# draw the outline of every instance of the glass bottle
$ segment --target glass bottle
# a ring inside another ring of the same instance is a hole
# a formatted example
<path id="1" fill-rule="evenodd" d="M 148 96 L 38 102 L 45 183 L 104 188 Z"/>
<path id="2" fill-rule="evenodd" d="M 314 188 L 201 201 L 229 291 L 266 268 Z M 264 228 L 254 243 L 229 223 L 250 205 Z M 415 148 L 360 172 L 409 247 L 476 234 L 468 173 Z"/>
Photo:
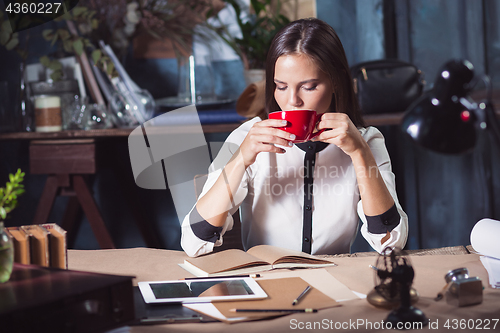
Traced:
<path id="1" fill-rule="evenodd" d="M 17 117 L 19 117 L 20 125 L 20 130 L 23 132 L 34 132 L 34 116 L 32 108 L 31 103 L 28 97 L 28 87 L 26 86 L 25 73 L 25 64 L 21 62 L 20 67 L 20 82 L 17 109 L 18 107 Z"/>
<path id="2" fill-rule="evenodd" d="M 0 283 L 3 283 L 9 280 L 13 267 L 13 262 L 14 256 L 12 239 L 8 236 L 4 229 L 4 225 L 3 221 L 0 221 Z"/>

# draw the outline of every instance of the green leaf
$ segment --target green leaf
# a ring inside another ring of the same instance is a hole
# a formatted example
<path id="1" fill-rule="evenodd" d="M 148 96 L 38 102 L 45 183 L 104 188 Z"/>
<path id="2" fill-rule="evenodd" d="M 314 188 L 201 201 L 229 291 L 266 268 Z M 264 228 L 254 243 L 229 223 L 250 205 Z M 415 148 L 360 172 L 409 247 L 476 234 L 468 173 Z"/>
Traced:
<path id="1" fill-rule="evenodd" d="M 60 37 L 63 41 L 69 39 L 71 35 L 70 35 L 69 31 L 68 31 L 65 29 L 58 29 L 58 33 Z"/>
<path id="2" fill-rule="evenodd" d="M 7 19 L 6 21 L 4 21 L 0 27 L 0 31 L 6 31 L 8 33 L 12 33 L 12 28 L 10 23 Z"/>
<path id="3" fill-rule="evenodd" d="M 42 56 L 41 58 L 40 56 L 40 60 L 39 58 L 41 64 L 45 67 L 49 67 L 50 66 L 50 62 L 51 62 L 49 58 L 47 57 L 49 56 Z"/>
<path id="4" fill-rule="evenodd" d="M 0 218 L 3 220 L 5 220 L 7 215 L 7 213 L 4 207 L 0 206 Z"/>
<path id="5" fill-rule="evenodd" d="M 53 81 L 60 81 L 63 75 L 62 71 L 54 71 L 50 76 Z"/>
<path id="6" fill-rule="evenodd" d="M 86 7 L 77 6 L 76 8 L 75 6 L 71 12 L 75 18 L 83 14 L 84 13 L 88 10 Z"/>
<path id="7" fill-rule="evenodd" d="M 23 50 L 19 49 L 17 51 L 19 55 L 22 59 L 26 59 L 28 55 L 28 54 L 27 50 Z"/>
<path id="8" fill-rule="evenodd" d="M 97 49 L 93 51 L 91 55 L 92 59 L 95 65 L 96 64 L 99 62 L 99 61 L 102 55 L 102 51 Z"/>
<path id="9" fill-rule="evenodd" d="M 76 39 L 78 40 L 73 41 L 73 48 L 75 52 L 78 56 L 81 56 L 83 52 L 83 43 L 81 39 Z"/>
<path id="10" fill-rule="evenodd" d="M 62 21 L 63 19 L 66 20 L 72 20 L 72 14 L 71 16 L 70 12 L 68 12 L 64 13 L 64 14 L 60 16 L 53 20 L 56 22 Z"/>
<path id="11" fill-rule="evenodd" d="M 71 40 L 67 40 L 63 41 L 63 47 L 65 51 L 69 53 L 73 52 L 73 45 Z"/>
<path id="12" fill-rule="evenodd" d="M 9 51 L 15 48 L 19 43 L 19 39 L 15 38 L 12 38 L 5 46 L 5 48 Z"/>
<path id="13" fill-rule="evenodd" d="M 0 44 L 4 46 L 5 46 L 10 39 L 11 35 L 12 34 L 6 31 L 1 31 L 0 34 Z"/>
<path id="14" fill-rule="evenodd" d="M 98 29 L 99 25 L 99 21 L 96 19 L 92 19 L 91 22 L 91 26 L 93 30 Z"/>
<path id="15" fill-rule="evenodd" d="M 261 11 L 265 11 L 265 8 L 266 4 L 261 2 L 257 0 L 251 0 L 251 6 L 252 6 L 254 10 L 256 15 L 259 16 L 259 15 Z"/>
<path id="16" fill-rule="evenodd" d="M 52 39 L 54 37 L 53 33 L 53 29 L 46 29 L 42 31 L 42 35 L 44 39 L 48 41 Z"/>
<path id="17" fill-rule="evenodd" d="M 107 72 L 108 76 L 112 77 L 114 76 L 113 74 L 114 68 L 114 64 L 113 62 L 109 62 L 107 65 Z"/>
<path id="18" fill-rule="evenodd" d="M 53 70 L 54 71 L 62 70 L 62 64 L 57 60 L 52 60 L 49 66 L 47 67 Z"/>

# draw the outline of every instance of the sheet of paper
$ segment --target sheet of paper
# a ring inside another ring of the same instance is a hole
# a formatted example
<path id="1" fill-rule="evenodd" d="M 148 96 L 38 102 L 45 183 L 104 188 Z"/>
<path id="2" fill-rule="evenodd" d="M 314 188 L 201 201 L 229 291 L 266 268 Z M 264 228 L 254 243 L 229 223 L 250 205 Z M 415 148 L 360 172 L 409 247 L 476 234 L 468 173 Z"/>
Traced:
<path id="1" fill-rule="evenodd" d="M 223 315 L 212 303 L 190 303 L 186 304 L 183 304 L 183 306 L 188 308 L 221 321 L 229 322 L 233 322 L 246 321 L 250 319 L 247 317 L 238 317 L 228 318 Z"/>
<path id="2" fill-rule="evenodd" d="M 285 270 L 278 270 L 265 272 L 261 273 L 262 278 L 271 279 L 293 277 L 299 277 L 306 281 L 313 287 L 317 289 L 326 295 L 339 302 L 344 301 L 361 298 L 329 273 L 326 269 L 322 268 L 316 269 L 307 269 Z"/>
<path id="3" fill-rule="evenodd" d="M 483 265 L 487 271 L 490 285 L 494 288 L 500 288 L 500 260 L 495 258 L 483 256 L 481 256 L 480 259 Z"/>

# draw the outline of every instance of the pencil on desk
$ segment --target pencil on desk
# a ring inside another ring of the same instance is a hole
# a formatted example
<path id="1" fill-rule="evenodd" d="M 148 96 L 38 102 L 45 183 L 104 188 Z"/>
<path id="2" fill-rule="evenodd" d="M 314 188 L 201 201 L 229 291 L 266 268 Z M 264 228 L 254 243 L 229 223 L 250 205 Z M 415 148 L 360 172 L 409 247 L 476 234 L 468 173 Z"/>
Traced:
<path id="1" fill-rule="evenodd" d="M 308 308 L 306 309 L 231 309 L 228 311 L 233 312 L 274 312 L 299 313 L 314 313 L 318 311 L 319 310 L 315 309 Z"/>
<path id="2" fill-rule="evenodd" d="M 312 288 L 308 285 L 304 291 L 292 302 L 292 305 L 296 305 L 300 300 L 300 299 L 304 297 L 307 292 Z"/>
<path id="3" fill-rule="evenodd" d="M 188 280 L 207 279 L 214 279 L 233 278 L 249 278 L 247 277 L 254 278 L 258 278 L 262 276 L 259 274 L 250 274 L 246 275 L 239 275 L 221 276 L 202 277 L 188 277 L 181 280 Z"/>

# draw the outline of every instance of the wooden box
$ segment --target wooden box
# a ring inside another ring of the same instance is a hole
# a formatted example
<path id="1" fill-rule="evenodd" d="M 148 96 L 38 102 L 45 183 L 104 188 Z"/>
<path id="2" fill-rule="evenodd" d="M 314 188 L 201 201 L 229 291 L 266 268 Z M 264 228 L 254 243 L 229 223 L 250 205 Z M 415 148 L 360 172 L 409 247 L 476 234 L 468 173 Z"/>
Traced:
<path id="1" fill-rule="evenodd" d="M 24 265 L 15 263 L 13 272 L 9 281 L 0 285 L 0 323 L 1 331 L 10 333 L 25 332 L 102 332 L 126 325 L 134 320 L 134 306 L 132 277 L 102 274 L 43 267 L 32 265 Z"/>

